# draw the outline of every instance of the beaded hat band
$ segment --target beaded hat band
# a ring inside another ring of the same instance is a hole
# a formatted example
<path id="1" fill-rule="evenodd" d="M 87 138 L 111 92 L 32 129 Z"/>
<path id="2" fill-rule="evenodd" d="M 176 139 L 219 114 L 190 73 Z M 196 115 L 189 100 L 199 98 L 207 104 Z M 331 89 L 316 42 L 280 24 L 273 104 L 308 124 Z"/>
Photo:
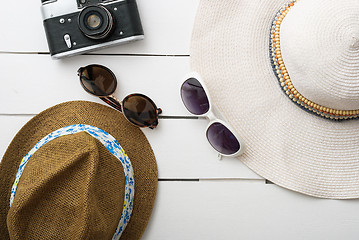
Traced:
<path id="1" fill-rule="evenodd" d="M 279 0 L 201 0 L 194 25 L 190 51 L 191 69 L 201 74 L 213 101 L 230 125 L 241 135 L 247 146 L 245 153 L 240 156 L 239 160 L 260 176 L 280 186 L 302 193 L 318 197 L 340 199 L 359 198 L 359 120 L 345 121 L 343 120 L 357 118 L 359 105 L 359 0 L 303 0 L 297 1 Z"/>
<path id="2" fill-rule="evenodd" d="M 270 52 L 272 67 L 282 89 L 285 93 L 293 102 L 297 104 L 302 108 L 310 112 L 322 117 L 333 120 L 340 120 L 357 119 L 359 116 L 359 109 L 353 110 L 341 110 L 335 109 L 317 104 L 301 94 L 294 86 L 290 77 L 290 73 L 288 72 L 283 59 L 282 54 L 280 40 L 280 33 L 281 25 L 283 20 L 291 9 L 299 0 L 294 0 L 285 4 L 276 15 L 273 21 L 270 38 Z"/>

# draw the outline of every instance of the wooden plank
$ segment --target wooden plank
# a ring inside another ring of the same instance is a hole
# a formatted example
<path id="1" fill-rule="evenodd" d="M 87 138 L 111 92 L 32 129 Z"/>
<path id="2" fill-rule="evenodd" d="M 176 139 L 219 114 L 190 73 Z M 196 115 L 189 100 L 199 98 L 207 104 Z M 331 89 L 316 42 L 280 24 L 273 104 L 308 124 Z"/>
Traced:
<path id="1" fill-rule="evenodd" d="M 0 115 L 0 136 L 1 134 L 0 143 L 0 158 L 2 159 L 3 155 L 18 131 L 20 130 L 23 125 L 31 119 L 31 116 L 4 116 Z"/>
<path id="2" fill-rule="evenodd" d="M 113 95 L 122 100 L 128 94 L 135 93 L 142 93 L 153 99 L 157 106 L 163 108 L 163 115 L 178 116 L 191 116 L 184 107 L 181 100 L 179 90 L 183 76 L 189 71 L 189 57 L 157 57 L 109 56 L 80 56 L 58 61 L 51 61 L 47 55 L 32 55 L 0 54 L 0 59 L 2 75 L 0 80 L 2 91 L 0 98 L 0 103 L 7 103 L 0 105 L 0 114 L 36 114 L 45 109 L 56 104 L 66 101 L 75 100 L 85 100 L 102 102 L 98 98 L 86 93 L 81 86 L 77 74 L 78 68 L 89 64 L 96 63 L 104 65 L 110 68 L 116 74 L 118 81 L 117 91 Z"/>
<path id="3" fill-rule="evenodd" d="M 215 240 L 219 239 L 223 240 L 242 239 L 260 240 L 265 239 L 288 240 L 318 239 L 333 240 L 342 239 L 351 240 L 358 239 L 359 231 L 358 225 L 359 215 L 354 213 L 359 211 L 359 200 L 337 201 L 313 198 L 284 189 L 274 185 L 267 185 L 260 181 L 207 181 L 198 183 L 188 182 L 159 182 L 157 196 L 152 216 L 142 240 L 187 240 L 198 239 Z"/>
<path id="4" fill-rule="evenodd" d="M 140 13 L 145 34 L 145 40 L 120 46 L 113 47 L 109 49 L 100 51 L 102 53 L 106 53 L 155 54 L 189 54 L 189 46 L 194 19 L 199 0 L 137 0 Z M 48 48 L 43 26 L 43 22 L 40 9 L 41 3 L 39 0 L 19 0 L 17 1 L 9 1 L 0 8 L 0 22 L 4 23 L 2 27 L 3 34 L 0 39 L 0 51 L 21 52 L 48 52 Z"/>
<path id="5" fill-rule="evenodd" d="M 225 158 L 219 162 L 216 153 L 207 142 L 204 133 L 207 122 L 206 120 L 190 120 L 168 119 L 161 119 L 158 128 L 154 130 L 146 129 L 144 131 L 155 153 L 158 165 L 159 179 L 200 179 L 223 178 L 260 179 L 262 179 L 246 167 L 238 159 L 232 158 Z M 0 115 L 0 146 L 0 157 L 2 157 L 11 141 L 15 135 L 26 122 L 31 119 L 31 116 L 8 116 Z"/>
<path id="6" fill-rule="evenodd" d="M 157 129 L 153 131 L 148 129 L 144 131 L 148 139 L 152 146 L 158 160 L 159 174 L 160 178 L 198 178 L 202 179 L 209 178 L 233 178 L 256 179 L 262 179 L 246 167 L 237 158 L 223 158 L 223 160 L 218 160 L 217 153 L 209 144 L 205 136 L 205 132 L 208 122 L 205 120 L 172 120 L 161 120 L 161 126 Z"/>

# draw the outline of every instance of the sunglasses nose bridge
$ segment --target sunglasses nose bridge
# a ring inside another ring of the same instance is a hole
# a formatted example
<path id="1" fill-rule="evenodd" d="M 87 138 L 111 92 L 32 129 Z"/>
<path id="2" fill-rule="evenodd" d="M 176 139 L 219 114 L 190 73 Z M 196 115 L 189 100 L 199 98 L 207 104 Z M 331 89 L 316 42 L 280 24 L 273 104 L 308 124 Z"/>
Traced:
<path id="1" fill-rule="evenodd" d="M 217 118 L 213 112 L 211 111 L 207 112 L 208 113 L 204 116 L 211 122 L 217 119 Z"/>

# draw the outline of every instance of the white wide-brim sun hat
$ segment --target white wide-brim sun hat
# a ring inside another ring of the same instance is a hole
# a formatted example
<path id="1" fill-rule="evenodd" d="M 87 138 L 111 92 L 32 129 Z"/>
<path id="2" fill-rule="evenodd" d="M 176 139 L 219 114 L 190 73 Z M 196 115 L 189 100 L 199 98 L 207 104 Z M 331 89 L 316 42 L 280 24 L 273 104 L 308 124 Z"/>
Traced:
<path id="1" fill-rule="evenodd" d="M 359 0 L 301 0 L 297 1 L 275 0 L 201 0 L 195 22 L 191 45 L 191 69 L 200 73 L 207 86 L 214 103 L 232 126 L 243 139 L 247 147 L 245 153 L 238 158 L 256 173 L 278 185 L 299 192 L 317 197 L 339 199 L 359 198 L 359 110 Z"/>

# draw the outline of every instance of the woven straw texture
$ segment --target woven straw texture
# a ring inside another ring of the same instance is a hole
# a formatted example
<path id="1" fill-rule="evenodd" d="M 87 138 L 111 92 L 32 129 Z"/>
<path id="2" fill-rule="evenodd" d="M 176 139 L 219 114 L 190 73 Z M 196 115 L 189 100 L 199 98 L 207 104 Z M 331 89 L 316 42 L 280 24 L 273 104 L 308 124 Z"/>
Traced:
<path id="1" fill-rule="evenodd" d="M 124 175 L 121 163 L 96 139 L 84 132 L 58 138 L 46 144 L 33 155 L 26 167 L 20 181 L 13 205 L 9 210 L 10 191 L 21 159 L 40 139 L 55 130 L 73 124 L 86 124 L 98 127 L 114 136 L 127 153 L 132 163 L 135 175 L 135 200 L 131 219 L 120 239 L 140 239 L 146 227 L 152 211 L 157 189 L 157 167 L 154 155 L 150 145 L 141 130 L 127 122 L 120 113 L 108 107 L 95 103 L 77 101 L 60 104 L 42 112 L 27 123 L 17 134 L 8 148 L 0 164 L 0 188 L 1 192 L 0 201 L 0 239 L 57 239 L 112 239 L 122 213 L 124 194 Z"/>
<path id="2" fill-rule="evenodd" d="M 287 16 L 285 17 L 280 30 L 281 48 L 286 67 L 294 85 L 297 90 L 315 103 L 335 109 L 348 110 L 352 110 L 359 109 L 359 1 L 354 0 L 334 1 L 315 0 L 317 1 L 300 0 L 289 12 Z M 338 2 L 333 4 L 330 2 Z"/>
<path id="3" fill-rule="evenodd" d="M 354 120 L 348 121 L 332 121 L 321 118 L 305 111 L 292 102 L 282 91 L 272 68 L 269 55 L 269 40 L 272 23 L 276 14 L 287 1 L 283 0 L 201 0 L 194 27 L 191 46 L 191 68 L 201 74 L 208 88 L 213 101 L 232 126 L 236 129 L 247 145 L 246 152 L 238 158 L 255 172 L 276 184 L 295 191 L 322 198 L 347 199 L 359 197 L 359 122 Z M 339 57 L 341 72 L 337 73 L 334 59 L 327 57 L 329 53 L 321 54 L 325 46 L 315 52 L 317 64 L 310 58 L 312 66 L 308 67 L 304 57 L 293 59 L 288 52 L 293 50 L 295 55 L 308 54 L 306 45 L 299 39 L 287 38 L 285 48 L 290 62 L 289 75 L 297 65 L 312 71 L 321 70 L 310 81 L 315 82 L 315 77 L 331 75 L 322 81 L 330 81 L 335 87 L 331 87 L 323 82 L 322 86 L 331 89 L 318 97 L 334 95 L 333 99 L 352 98 L 351 104 L 357 108 L 359 79 L 358 73 L 359 51 L 355 38 L 359 32 L 358 22 L 343 19 L 350 5 L 355 11 L 350 10 L 350 19 L 359 19 L 358 1 L 354 0 L 337 1 L 329 0 L 318 0 L 316 4 L 310 5 L 314 1 L 302 0 L 288 14 L 288 18 L 297 11 L 299 16 L 300 8 L 308 9 L 309 20 L 298 19 L 310 26 L 309 21 L 323 34 L 336 34 L 331 36 L 316 35 L 311 28 L 306 39 L 312 37 L 316 41 L 326 43 L 334 38 L 337 45 L 335 54 Z M 321 10 L 316 18 L 309 9 L 311 6 Z M 351 35 L 342 29 L 352 29 Z M 330 60 L 326 66 L 322 59 Z M 331 71 L 324 71 L 323 66 L 327 67 Z M 354 86 L 353 93 L 347 90 Z M 333 43 L 328 49 L 336 48 Z M 341 37 L 348 40 L 340 42 Z M 357 97 L 349 97 L 352 93 Z M 324 20 L 319 17 L 325 16 Z"/>

